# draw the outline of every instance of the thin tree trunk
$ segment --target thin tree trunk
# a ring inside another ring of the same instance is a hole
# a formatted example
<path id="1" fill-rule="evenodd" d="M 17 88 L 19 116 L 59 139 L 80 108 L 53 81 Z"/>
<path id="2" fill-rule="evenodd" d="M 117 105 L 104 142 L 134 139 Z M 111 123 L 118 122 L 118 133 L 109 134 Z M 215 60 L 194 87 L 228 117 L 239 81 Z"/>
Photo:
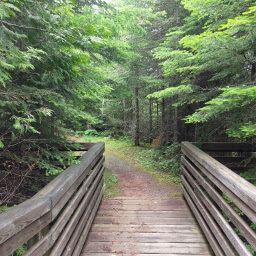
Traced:
<path id="1" fill-rule="evenodd" d="M 174 143 L 178 142 L 178 107 L 174 107 L 174 116 L 173 131 L 173 141 Z"/>
<path id="2" fill-rule="evenodd" d="M 139 122 L 140 124 L 139 115 L 139 90 L 138 85 L 135 85 L 135 146 L 139 146 L 140 145 L 139 138 L 139 129 L 140 131 Z"/>
<path id="3" fill-rule="evenodd" d="M 161 124 L 162 128 L 161 126 L 162 130 L 162 140 L 163 144 L 166 144 L 166 122 L 165 107 L 165 99 L 162 99 L 162 105 L 161 103 L 162 111 L 162 126 Z"/>
<path id="4" fill-rule="evenodd" d="M 152 98 L 150 98 L 149 101 L 149 141 L 151 145 L 152 142 L 153 136 L 152 132 L 153 134 L 153 128 L 152 130 L 153 125 L 152 110 Z"/>
<path id="5" fill-rule="evenodd" d="M 156 112 L 157 116 L 157 121 L 156 119 L 157 123 L 156 126 L 158 132 L 159 128 L 159 103 L 157 99 L 157 114 Z"/>
<path id="6" fill-rule="evenodd" d="M 123 133 L 125 134 L 127 130 L 127 123 L 126 108 L 126 100 L 127 99 L 123 98 Z"/>

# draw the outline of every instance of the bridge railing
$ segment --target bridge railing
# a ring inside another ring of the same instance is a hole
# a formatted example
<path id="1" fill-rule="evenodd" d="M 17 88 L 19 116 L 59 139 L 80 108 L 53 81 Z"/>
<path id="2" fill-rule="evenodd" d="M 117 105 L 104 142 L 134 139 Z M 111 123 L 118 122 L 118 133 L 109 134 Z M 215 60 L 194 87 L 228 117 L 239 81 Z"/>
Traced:
<path id="1" fill-rule="evenodd" d="M 104 159 L 103 154 L 105 147 L 105 143 L 98 143 L 94 144 L 88 144 L 87 152 L 79 158 L 80 164 L 72 165 L 65 170 L 44 188 L 33 197 L 19 205 L 1 214 L 0 215 L 0 256 L 8 256 L 22 245 L 27 242 L 28 250 L 24 255 L 27 256 L 56 255 L 70 255 L 75 256 L 80 254 L 103 194 L 103 175 L 104 169 L 103 165 Z"/>
<path id="2" fill-rule="evenodd" d="M 256 234 L 255 230 L 256 220 L 256 187 L 194 145 L 194 143 L 182 142 L 182 151 L 183 155 L 181 159 L 182 165 L 182 179 L 184 190 L 184 196 L 195 216 L 215 254 L 216 255 L 229 255 L 233 256 L 240 255 L 253 255 L 249 249 L 256 249 Z M 253 151 L 255 148 L 251 145 L 242 145 L 227 143 L 218 144 L 214 143 L 204 143 L 201 147 L 209 151 L 238 152 Z"/>

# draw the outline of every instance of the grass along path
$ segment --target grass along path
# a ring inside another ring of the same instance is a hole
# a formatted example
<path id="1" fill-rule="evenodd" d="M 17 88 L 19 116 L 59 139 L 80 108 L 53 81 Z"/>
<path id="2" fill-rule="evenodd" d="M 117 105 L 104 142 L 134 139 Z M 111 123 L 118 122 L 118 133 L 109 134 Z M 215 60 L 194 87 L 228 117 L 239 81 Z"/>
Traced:
<path id="1" fill-rule="evenodd" d="M 104 141 L 106 144 L 106 153 L 105 151 L 106 161 L 105 165 L 106 169 L 105 175 L 106 185 L 106 190 L 105 197 L 107 198 L 119 195 L 123 195 L 129 193 L 133 196 L 136 194 L 146 197 L 146 194 L 153 196 L 152 193 L 157 194 L 161 197 L 181 197 L 182 193 L 180 177 L 176 175 L 158 170 L 158 162 L 152 158 L 152 149 L 147 147 L 134 147 L 131 142 L 126 140 L 117 140 L 104 137 L 85 136 L 87 137 L 73 138 L 77 141 L 84 142 L 91 142 Z M 133 179 L 133 181 L 130 185 L 128 179 Z M 139 184 L 135 184 L 136 181 Z"/>

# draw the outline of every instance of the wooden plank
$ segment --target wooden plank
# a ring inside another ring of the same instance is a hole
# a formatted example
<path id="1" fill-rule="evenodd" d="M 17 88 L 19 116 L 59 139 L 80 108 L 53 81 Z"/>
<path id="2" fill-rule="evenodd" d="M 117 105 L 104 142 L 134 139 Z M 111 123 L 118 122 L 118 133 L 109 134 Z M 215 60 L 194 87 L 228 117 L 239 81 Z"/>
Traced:
<path id="1" fill-rule="evenodd" d="M 57 221 L 50 230 L 50 232 L 34 246 L 23 255 L 26 256 L 35 256 L 33 255 L 41 256 L 50 249 L 57 240 L 61 232 L 63 233 L 61 235 L 65 238 L 60 241 L 61 242 L 58 241 L 55 245 L 55 247 L 60 247 L 59 243 L 62 245 L 66 243 L 72 234 L 86 206 L 91 198 L 96 187 L 99 183 L 100 179 L 102 178 L 103 170 L 98 174 L 98 175 L 93 184 L 88 192 L 82 200 L 71 219 L 65 227 L 65 228 L 63 232 L 62 231 L 67 220 L 67 214 L 68 210 L 63 212 L 63 214 L 57 220 Z"/>
<path id="2" fill-rule="evenodd" d="M 256 216 L 256 187 L 238 175 L 233 172 L 229 169 L 196 147 L 188 142 L 182 142 L 182 148 L 187 152 L 202 166 L 206 169 L 218 180 L 222 183 L 230 190 L 239 198 L 244 202 L 253 210 Z"/>
<path id="3" fill-rule="evenodd" d="M 193 218 L 189 210 L 185 211 L 135 211 L 116 211 L 106 210 L 102 210 L 98 212 L 97 216 L 103 216 L 108 217 L 106 216 L 115 217 L 150 217 L 169 218 Z"/>
<path id="4" fill-rule="evenodd" d="M 104 190 L 103 179 L 102 181 L 97 188 L 97 192 L 94 195 L 94 196 L 89 205 L 84 215 L 72 236 L 68 242 L 62 254 L 60 255 L 64 256 L 73 255 L 74 251 L 74 250 L 78 245 L 80 249 L 80 246 L 78 240 L 82 237 L 84 230 L 87 226 L 88 224 L 91 228 L 91 218 L 94 218 L 95 214 L 95 210 L 93 209 L 97 208 L 98 210 L 98 207 L 102 198 Z M 86 239 L 86 237 L 83 242 L 84 243 Z"/>
<path id="5" fill-rule="evenodd" d="M 124 231 L 116 232 L 90 232 L 90 235 L 88 239 L 89 242 L 105 242 L 103 241 L 110 242 L 119 242 L 117 241 L 124 243 L 128 242 L 151 243 L 168 243 L 172 242 L 176 243 L 204 243 L 206 242 L 204 238 L 203 238 L 201 234 L 194 234 L 172 233 L 169 234 L 165 233 L 135 233 L 133 234 L 128 232 Z"/>
<path id="6" fill-rule="evenodd" d="M 104 143 L 98 143 L 94 146 L 80 158 L 81 164 L 79 165 L 72 165 L 51 182 L 43 189 L 39 192 L 32 198 L 17 206 L 1 214 L 0 215 L 0 228 L 1 232 L 0 237 L 0 244 L 19 232 L 23 229 L 42 216 L 50 211 L 54 207 L 73 184 L 81 175 L 85 170 L 90 168 L 96 163 L 104 149 Z"/>
<path id="7" fill-rule="evenodd" d="M 235 163 L 240 164 L 240 163 L 244 165 L 251 164 L 255 164 L 256 162 L 256 158 L 242 157 L 212 157 L 216 160 L 224 164 L 233 164 Z"/>
<path id="8" fill-rule="evenodd" d="M 0 246 L 0 255 L 9 255 L 15 251 L 18 248 L 34 236 L 51 222 L 51 213 L 49 212 L 44 215 L 35 221 L 33 222 L 18 233 L 11 237 L 2 244 Z"/>
<path id="9" fill-rule="evenodd" d="M 150 205 L 159 206 L 159 205 L 163 206 L 175 204 L 176 205 L 185 205 L 184 200 L 181 198 L 169 198 L 167 199 L 155 199 L 151 200 L 147 199 L 140 199 L 132 200 L 126 199 L 128 200 L 122 199 L 111 199 L 102 202 L 102 205 L 106 204 L 111 205 Z"/>
<path id="10" fill-rule="evenodd" d="M 40 198 L 38 195 L 22 203 L 17 206 L 10 209 L 0 214 L 0 244 L 3 244 L 7 240 L 16 234 L 24 229 L 42 216 L 50 212 L 51 207 L 51 203 L 50 198 L 44 197 Z"/>
<path id="11" fill-rule="evenodd" d="M 230 246 L 230 245 L 226 238 L 222 233 L 220 229 L 216 223 L 214 221 L 209 213 L 197 197 L 196 195 L 183 175 L 182 176 L 182 181 L 183 185 L 194 202 L 198 210 L 199 210 L 205 221 L 214 235 L 219 244 L 227 256 L 236 256 L 236 254 L 235 254 Z"/>
<path id="12" fill-rule="evenodd" d="M 196 207 L 186 190 L 185 188 L 183 193 L 186 199 L 196 218 L 206 237 L 210 245 L 216 256 L 224 256 L 224 254 L 215 238 L 215 237 L 212 233 L 207 224 L 201 215 L 199 211 Z"/>
<path id="13" fill-rule="evenodd" d="M 104 170 L 102 170 L 100 175 L 99 176 L 99 180 L 96 184 L 96 185 L 92 190 L 92 195 L 90 201 L 86 203 L 86 208 L 85 205 L 81 205 L 81 209 L 82 211 L 81 213 L 79 207 L 63 232 L 56 243 L 55 243 L 50 255 L 50 256 L 54 256 L 65 255 L 65 252 L 63 252 L 65 249 L 70 243 L 70 242 L 74 245 L 76 245 L 77 241 L 76 239 L 79 237 L 82 231 L 83 226 L 87 222 L 91 212 L 97 199 L 99 194 L 100 194 L 103 184 L 103 178 L 102 174 Z"/>
<path id="14" fill-rule="evenodd" d="M 227 142 L 206 142 L 202 143 L 194 143 L 192 144 L 199 145 L 203 150 L 210 151 L 231 152 L 256 152 L 256 144 L 254 143 L 245 143 Z"/>
<path id="15" fill-rule="evenodd" d="M 152 204 L 150 205 L 113 205 L 104 204 L 100 205 L 100 210 L 104 209 L 105 210 L 125 211 L 129 210 L 136 211 L 157 211 L 155 210 L 164 211 L 185 211 L 187 210 L 187 206 L 185 204 L 179 205 L 180 204 L 175 205 L 157 206 Z"/>
<path id="16" fill-rule="evenodd" d="M 183 167 L 183 172 L 185 175 L 187 179 L 197 193 L 197 194 L 200 199 L 204 204 L 215 220 L 219 225 L 222 230 L 226 235 L 227 237 L 231 242 L 234 247 L 241 256 L 244 255 L 252 255 L 243 242 L 238 236 L 233 229 L 225 219 L 223 216 L 211 201 L 205 194 L 204 192 L 194 180 L 188 172 Z M 224 247 L 223 250 L 225 251 Z"/>
<path id="17" fill-rule="evenodd" d="M 51 197 L 53 208 L 78 178 L 79 180 L 81 175 L 85 170 L 93 168 L 97 161 L 101 158 L 104 151 L 104 143 L 98 143 L 94 146 L 87 152 L 81 157 L 79 158 L 80 164 L 75 165 L 75 164 L 70 166 L 55 179 L 49 184 L 46 186 L 45 193 Z M 40 192 L 43 193 L 44 191 Z"/>
<path id="18" fill-rule="evenodd" d="M 77 189 L 78 187 L 86 177 L 86 176 L 90 174 L 88 173 L 92 170 L 88 169 L 87 169 L 74 183 L 66 193 L 54 207 L 53 206 L 52 213 L 53 219 L 57 218 L 56 217 Z M 88 178 L 83 185 L 84 192 L 83 190 L 80 194 L 84 194 L 85 190 L 86 192 L 87 190 L 91 184 L 92 181 L 95 177 L 99 171 L 102 166 L 102 165 L 106 158 L 102 157 L 93 169 L 90 176 Z"/>
<path id="19" fill-rule="evenodd" d="M 109 242 L 89 242 L 83 251 L 83 253 L 105 253 L 109 252 L 120 254 L 129 254 L 133 255 L 140 254 L 149 254 L 147 253 L 153 254 L 157 253 L 158 254 L 185 254 L 192 255 L 196 254 L 203 255 L 212 255 L 208 248 L 207 244 L 203 243 L 186 243 L 186 246 L 182 243 L 131 243 Z"/>
<path id="20" fill-rule="evenodd" d="M 89 231 L 94 219 L 99 206 L 101 200 L 105 189 L 105 185 L 104 185 L 96 203 L 94 206 L 94 207 L 84 229 L 78 241 L 72 254 L 68 254 L 71 256 L 80 256 L 82 250 L 88 235 Z"/>
<path id="21" fill-rule="evenodd" d="M 83 253 L 79 256 L 119 256 L 117 255 L 126 256 L 135 256 L 133 255 L 140 256 L 187 256 L 190 254 L 171 254 L 167 253 L 161 254 L 163 253 L 159 254 L 158 253 L 154 254 L 140 254 L 142 253 L 138 254 L 130 254 L 116 253 L 112 254 L 114 253 L 108 253 L 102 252 L 104 253 L 100 252 L 102 253 Z M 208 256 L 212 254 L 210 254 L 193 254 L 193 256 Z"/>
<path id="22" fill-rule="evenodd" d="M 169 218 L 149 217 L 117 217 L 119 218 L 113 217 L 107 217 L 97 216 L 95 219 L 94 223 L 97 224 L 106 224 L 110 223 L 123 225 L 121 224 L 138 224 L 142 223 L 147 224 L 171 224 L 184 225 L 195 224 L 195 222 L 193 218 Z"/>
<path id="23" fill-rule="evenodd" d="M 133 233 L 163 233 L 186 233 L 191 234 L 196 233 L 200 233 L 200 231 L 197 226 L 198 225 L 171 225 L 153 224 L 149 224 L 145 225 L 142 223 L 139 225 L 131 224 L 124 224 L 121 226 L 117 224 L 114 224 L 110 223 L 108 224 L 93 224 L 91 230 L 93 232 L 105 232 L 107 231 L 112 232 L 116 232 L 125 231 Z"/>
<path id="24" fill-rule="evenodd" d="M 185 170 L 189 170 L 199 183 L 207 192 L 216 203 L 223 211 L 231 221 L 239 230 L 244 236 L 253 248 L 256 250 L 256 234 L 250 227 L 233 209 L 223 198 L 220 194 L 217 193 L 214 189 L 200 173 L 183 157 L 182 156 L 181 161 L 184 165 L 183 169 L 184 168 L 188 168 Z"/>

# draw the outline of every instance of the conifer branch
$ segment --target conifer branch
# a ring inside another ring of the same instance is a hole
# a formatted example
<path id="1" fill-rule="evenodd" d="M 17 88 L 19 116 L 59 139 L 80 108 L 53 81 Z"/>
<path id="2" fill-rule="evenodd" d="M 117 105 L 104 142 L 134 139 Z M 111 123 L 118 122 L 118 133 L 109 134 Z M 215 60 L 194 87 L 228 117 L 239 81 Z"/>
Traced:
<path id="1" fill-rule="evenodd" d="M 24 29 L 32 30 L 36 30 L 46 32 L 50 32 L 47 30 L 38 28 L 32 27 L 21 26 L 16 24 L 11 23 L 1 20 L 0 21 L 1 23 L 5 25 L 19 28 Z"/>

